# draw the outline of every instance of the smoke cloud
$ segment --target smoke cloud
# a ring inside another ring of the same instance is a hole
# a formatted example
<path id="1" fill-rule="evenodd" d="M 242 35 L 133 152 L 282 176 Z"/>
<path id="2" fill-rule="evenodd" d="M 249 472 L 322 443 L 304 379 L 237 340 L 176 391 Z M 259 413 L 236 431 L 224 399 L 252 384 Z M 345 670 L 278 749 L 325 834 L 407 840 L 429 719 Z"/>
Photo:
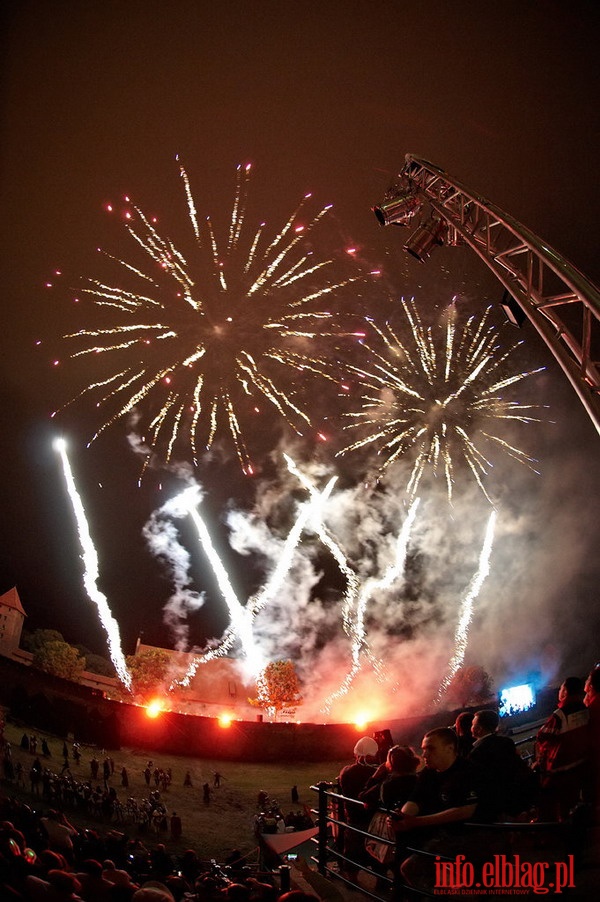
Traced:
<path id="1" fill-rule="evenodd" d="M 589 507 L 579 486 L 580 456 L 558 453 L 561 435 L 552 437 L 540 476 L 508 459 L 497 460 L 490 477 L 495 489 L 497 517 L 489 571 L 474 602 L 464 662 L 483 666 L 497 687 L 529 679 L 543 686 L 565 676 L 565 669 L 586 670 L 569 651 L 581 647 L 581 624 L 572 617 L 575 592 L 583 591 L 577 579 L 589 549 L 591 531 L 581 512 Z M 443 479 L 424 478 L 420 487 L 421 502 L 410 536 L 406 569 L 389 588 L 378 590 L 367 602 L 365 617 L 367 647 L 360 653 L 361 667 L 347 694 L 336 699 L 329 719 L 347 721 L 362 711 L 370 718 L 397 718 L 424 712 L 432 706 L 455 650 L 453 642 L 461 606 L 476 572 L 491 508 L 473 480 L 462 480 L 458 472 L 451 506 Z M 356 479 L 354 485 L 335 487 L 318 520 L 308 521 L 280 590 L 255 617 L 251 632 L 265 660 L 290 659 L 295 662 L 305 700 L 298 714 L 304 720 L 324 720 L 323 700 L 338 690 L 352 667 L 353 631 L 344 628 L 345 577 L 318 535 L 324 528 L 337 544 L 360 585 L 381 575 L 393 563 L 398 535 L 408 513 L 409 466 L 401 461 L 387 471 L 385 483 L 373 486 Z M 284 443 L 273 456 L 273 470 L 268 479 L 257 479 L 253 504 L 249 509 L 230 505 L 225 522 L 232 551 L 251 560 L 266 582 L 279 561 L 286 537 L 301 505 L 309 500 L 309 493 L 285 465 L 284 452 L 293 456 L 299 449 Z M 177 649 L 188 647 L 187 615 L 204 603 L 205 595 L 191 589 L 190 556 L 182 545 L 175 521 L 186 512 L 168 502 L 150 518 L 144 533 L 155 555 L 164 561 L 176 588 L 165 610 L 165 620 L 175 634 Z M 330 464 L 314 459 L 297 466 L 319 492 L 335 472 Z"/>
<path id="2" fill-rule="evenodd" d="M 164 608 L 163 618 L 172 635 L 175 649 L 179 651 L 187 651 L 189 642 L 189 627 L 187 622 L 188 614 L 201 608 L 205 602 L 205 594 L 191 589 L 192 579 L 190 569 L 191 561 L 189 553 L 182 544 L 175 521 L 187 516 L 189 503 L 199 504 L 202 496 L 198 486 L 191 486 L 184 495 L 178 495 L 153 513 L 143 529 L 143 535 L 152 554 L 162 562 L 175 588 Z"/>

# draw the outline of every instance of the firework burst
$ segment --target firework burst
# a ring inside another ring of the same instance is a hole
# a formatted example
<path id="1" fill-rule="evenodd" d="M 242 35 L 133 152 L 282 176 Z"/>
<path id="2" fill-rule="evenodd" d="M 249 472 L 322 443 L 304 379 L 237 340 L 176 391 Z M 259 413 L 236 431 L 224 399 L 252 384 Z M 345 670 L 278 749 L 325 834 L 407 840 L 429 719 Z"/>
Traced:
<path id="1" fill-rule="evenodd" d="M 251 475 L 253 468 L 245 437 L 250 421 L 256 432 L 256 419 L 265 401 L 300 435 L 311 423 L 302 391 L 303 379 L 310 375 L 334 379 L 334 368 L 316 340 L 342 334 L 340 315 L 322 307 L 324 299 L 334 302 L 346 286 L 362 277 L 347 270 L 339 281 L 332 277 L 334 258 L 317 260 L 308 237 L 327 214 L 330 206 L 308 215 L 310 194 L 306 195 L 276 235 L 267 240 L 265 222 L 246 237 L 245 223 L 250 166 L 238 167 L 235 196 L 226 239 L 218 242 L 211 218 L 200 221 L 186 171 L 180 168 L 193 240 L 191 254 L 186 257 L 171 239 L 160 234 L 154 221 L 126 197 L 124 215 L 125 227 L 145 262 L 137 265 L 101 251 L 119 275 L 112 280 L 87 279 L 77 293 L 90 299 L 103 320 L 101 326 L 72 332 L 64 337 L 72 344 L 71 358 L 100 357 L 96 365 L 107 368 L 76 397 L 91 394 L 105 417 L 91 441 L 119 420 L 136 411 L 149 453 L 167 462 L 177 453 L 196 462 L 203 449 L 210 449 L 218 433 L 230 432 L 243 472 Z M 339 255 L 349 263 L 351 252 Z"/>
<path id="2" fill-rule="evenodd" d="M 534 469 L 535 460 L 496 433 L 498 425 L 507 421 L 523 423 L 540 422 L 532 412 L 538 408 L 502 397 L 504 390 L 543 369 L 508 374 L 507 360 L 519 344 L 514 344 L 502 351 L 498 333 L 490 322 L 490 307 L 479 321 L 472 317 L 461 326 L 454 304 L 447 309 L 445 326 L 425 327 L 413 302 L 402 299 L 401 305 L 408 328 L 408 339 L 402 339 L 389 322 L 382 328 L 369 319 L 376 341 L 363 343 L 369 359 L 369 366 L 348 365 L 348 372 L 360 382 L 362 406 L 359 410 L 346 413 L 346 429 L 356 431 L 361 436 L 338 452 L 338 456 L 369 446 L 376 448 L 381 459 L 380 474 L 406 454 L 412 454 L 414 460 L 407 488 L 409 497 L 414 498 L 425 470 L 429 467 L 434 474 L 443 473 L 448 497 L 451 502 L 456 461 L 465 462 L 485 497 L 492 502 L 484 483 L 490 464 L 482 449 L 482 443 L 499 448 L 517 460 Z"/>

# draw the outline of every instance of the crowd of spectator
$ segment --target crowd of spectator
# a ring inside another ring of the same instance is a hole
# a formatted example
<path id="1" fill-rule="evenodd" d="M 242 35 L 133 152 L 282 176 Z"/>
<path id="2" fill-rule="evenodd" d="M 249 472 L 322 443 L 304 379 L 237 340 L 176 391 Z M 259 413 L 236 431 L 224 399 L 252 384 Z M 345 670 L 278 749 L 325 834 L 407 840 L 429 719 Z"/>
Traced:
<path id="1" fill-rule="evenodd" d="M 291 810 L 284 814 L 279 803 L 276 799 L 269 799 L 267 793 L 260 791 L 258 799 L 258 812 L 254 818 L 254 831 L 255 835 L 264 834 L 274 834 L 288 832 L 296 832 L 309 829 L 315 825 L 308 808 Z"/>
<path id="2" fill-rule="evenodd" d="M 379 875 L 378 888 L 383 888 L 390 871 L 395 881 L 426 891 L 434 890 L 434 864 L 436 854 L 452 858 L 461 853 L 472 861 L 483 860 L 490 854 L 490 836 L 495 835 L 502 844 L 502 833 L 490 833 L 485 825 L 520 822 L 592 824 L 600 821 L 600 665 L 594 668 L 585 683 L 577 677 L 568 677 L 559 688 L 557 709 L 539 729 L 529 761 L 522 758 L 512 738 L 500 734 L 497 710 L 461 711 L 453 726 L 432 729 L 423 737 L 420 759 L 410 747 L 394 746 L 389 749 L 384 763 L 380 763 L 381 750 L 370 736 L 361 738 L 355 748 L 355 761 L 343 768 L 338 777 L 339 790 L 346 800 L 333 813 L 348 825 L 339 831 L 340 869 L 345 877 L 354 882 L 364 865 Z M 365 841 L 364 832 L 369 830 L 374 809 L 388 810 L 387 838 L 395 837 L 395 856 L 391 861 L 375 855 L 386 851 L 386 845 Z M 467 822 L 481 824 L 479 830 L 464 827 Z M 408 853 L 414 847 L 431 855 Z"/>
<path id="3" fill-rule="evenodd" d="M 62 812 L 51 809 L 44 815 L 27 804 L 13 797 L 3 796 L 0 800 L 0 898 L 5 902 L 135 902 L 207 902 L 217 899 L 238 902 L 315 902 L 319 898 L 308 893 L 281 894 L 275 880 L 253 875 L 240 852 L 235 849 L 223 866 L 200 858 L 193 849 L 175 857 L 161 842 L 150 848 L 139 838 L 131 839 L 127 834 L 111 830 L 104 833 L 74 827 Z"/>
<path id="4" fill-rule="evenodd" d="M 31 902 L 178 902 L 183 899 L 187 902 L 229 898 L 237 902 L 276 902 L 282 894 L 275 879 L 257 878 L 255 867 L 251 867 L 238 850 L 234 850 L 222 866 L 202 858 L 192 849 L 177 855 L 167 849 L 168 840 L 180 841 L 183 823 L 175 810 L 169 815 L 163 797 L 174 779 L 171 770 L 148 761 L 136 781 L 148 790 L 144 798 L 120 798 L 113 782 L 130 792 L 130 781 L 126 767 L 115 770 L 115 762 L 109 754 L 93 750 L 89 763 L 82 762 L 82 751 L 78 743 L 62 745 L 62 754 L 57 754 L 56 743 L 24 732 L 19 744 L 22 753 L 14 753 L 11 744 L 0 739 L 4 793 L 0 791 L 0 900 Z M 298 829 L 307 822 L 302 811 L 284 814 L 267 809 L 269 814 L 276 813 L 276 831 Z M 90 819 L 104 825 L 104 830 L 77 828 L 71 821 L 89 823 Z M 291 902 L 311 899 L 310 894 L 287 893 Z M 225 776 L 215 771 L 212 789 L 218 789 Z M 189 770 L 183 779 L 183 787 L 193 788 Z M 22 801 L 29 791 L 30 803 Z"/>
<path id="5" fill-rule="evenodd" d="M 337 839 L 342 873 L 353 882 L 365 866 L 378 874 L 378 889 L 388 885 L 390 871 L 394 881 L 427 891 L 433 890 L 433 858 L 466 853 L 473 861 L 490 851 L 484 834 L 465 829 L 466 822 L 491 823 L 542 820 L 567 821 L 576 809 L 584 807 L 600 823 L 600 666 L 593 669 L 585 683 L 569 676 L 560 687 L 557 708 L 538 731 L 530 761 L 523 760 L 511 738 L 500 734 L 498 713 L 491 709 L 461 712 L 453 726 L 437 728 L 425 733 L 419 755 L 407 746 L 382 747 L 371 737 L 363 737 L 355 746 L 355 761 L 342 769 L 337 780 L 344 799 L 333 814 L 348 826 L 340 828 Z M 195 902 L 225 897 L 236 902 L 275 902 L 283 896 L 273 882 L 256 879 L 236 849 L 223 866 L 202 859 L 191 849 L 176 858 L 161 841 L 152 848 L 126 834 L 127 824 L 135 824 L 158 841 L 163 833 L 179 840 L 183 828 L 175 811 L 169 816 L 161 795 L 172 782 L 172 773 L 149 762 L 143 772 L 148 798 L 121 802 L 110 782 L 115 770 L 111 756 L 91 759 L 89 780 L 75 780 L 69 766 L 69 754 L 79 765 L 81 749 L 63 744 L 63 769 L 50 769 L 48 741 L 24 734 L 20 745 L 32 758 L 28 774 L 5 745 L 3 763 L 5 784 L 31 788 L 32 806 L 9 795 L 0 798 L 0 898 L 28 902 Z M 278 802 L 261 789 L 255 821 L 256 834 L 299 830 L 314 826 L 308 809 L 283 813 Z M 396 842 L 393 860 L 374 861 L 367 850 L 364 834 L 375 811 L 388 811 L 388 827 Z M 76 828 L 68 819 L 64 810 L 100 817 L 111 828 L 103 835 L 94 830 Z M 121 769 L 121 786 L 129 788 L 126 768 Z M 212 788 L 218 788 L 223 776 L 215 771 Z M 433 853 L 429 858 L 408 851 L 415 848 Z M 290 902 L 311 894 L 287 894 Z M 182 785 L 193 785 L 188 770 Z M 298 800 L 297 787 L 292 787 L 292 801 Z"/>

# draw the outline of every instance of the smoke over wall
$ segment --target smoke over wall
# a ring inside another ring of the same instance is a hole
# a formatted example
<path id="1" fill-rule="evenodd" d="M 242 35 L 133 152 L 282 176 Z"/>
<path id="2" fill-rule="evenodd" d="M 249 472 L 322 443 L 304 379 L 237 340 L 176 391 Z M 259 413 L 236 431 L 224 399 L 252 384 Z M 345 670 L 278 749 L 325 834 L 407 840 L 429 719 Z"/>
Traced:
<path id="1" fill-rule="evenodd" d="M 475 602 L 464 662 L 483 665 L 497 687 L 533 677 L 542 685 L 562 678 L 567 672 L 582 673 L 598 657 L 591 636 L 580 654 L 587 615 L 580 575 L 592 550 L 590 519 L 594 507 L 581 480 L 581 459 L 574 449 L 570 455 L 557 451 L 562 437 L 547 430 L 550 440 L 540 476 L 510 460 L 497 460 L 491 475 L 495 491 L 497 518 L 489 573 Z M 411 533 L 405 570 L 389 588 L 379 590 L 367 600 L 364 623 L 367 646 L 361 648 L 359 672 L 331 708 L 330 719 L 347 720 L 363 709 L 371 717 L 402 717 L 431 707 L 454 651 L 453 640 L 461 603 L 476 571 L 491 507 L 474 483 L 458 476 L 451 506 L 442 480 L 431 477 L 422 482 L 419 507 Z M 319 517 L 307 523 L 280 591 L 253 619 L 253 638 L 267 660 L 293 659 L 304 691 L 301 719 L 324 720 L 323 701 L 338 689 L 352 667 L 353 634 L 344 628 L 343 613 L 347 581 L 318 535 L 323 528 L 335 540 L 360 585 L 383 574 L 394 560 L 397 537 L 408 513 L 408 466 L 401 463 L 387 471 L 385 483 L 369 487 L 360 481 L 334 489 Z M 253 506 L 230 506 L 225 518 L 231 548 L 268 579 L 281 554 L 282 546 L 299 507 L 310 495 L 286 466 L 282 452 L 298 450 L 285 446 L 272 456 L 276 467 L 268 479 L 256 480 Z M 154 514 L 144 530 L 152 549 L 165 562 L 176 588 L 164 612 L 177 648 L 189 647 L 188 613 L 206 601 L 204 595 L 194 590 L 189 557 L 172 522 L 183 513 L 168 504 Z M 332 466 L 314 460 L 297 466 L 319 492 L 334 472 Z"/>

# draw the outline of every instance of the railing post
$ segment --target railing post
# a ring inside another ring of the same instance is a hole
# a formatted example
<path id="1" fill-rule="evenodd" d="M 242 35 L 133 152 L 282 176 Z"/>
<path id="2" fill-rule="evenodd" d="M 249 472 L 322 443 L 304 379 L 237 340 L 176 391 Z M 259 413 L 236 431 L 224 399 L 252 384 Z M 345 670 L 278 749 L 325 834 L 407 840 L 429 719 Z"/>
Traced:
<path id="1" fill-rule="evenodd" d="M 330 789 L 330 784 L 326 782 L 321 782 L 317 784 L 318 792 L 318 851 L 317 861 L 319 874 L 326 876 L 327 856 L 328 824 L 328 805 L 327 790 Z"/>

